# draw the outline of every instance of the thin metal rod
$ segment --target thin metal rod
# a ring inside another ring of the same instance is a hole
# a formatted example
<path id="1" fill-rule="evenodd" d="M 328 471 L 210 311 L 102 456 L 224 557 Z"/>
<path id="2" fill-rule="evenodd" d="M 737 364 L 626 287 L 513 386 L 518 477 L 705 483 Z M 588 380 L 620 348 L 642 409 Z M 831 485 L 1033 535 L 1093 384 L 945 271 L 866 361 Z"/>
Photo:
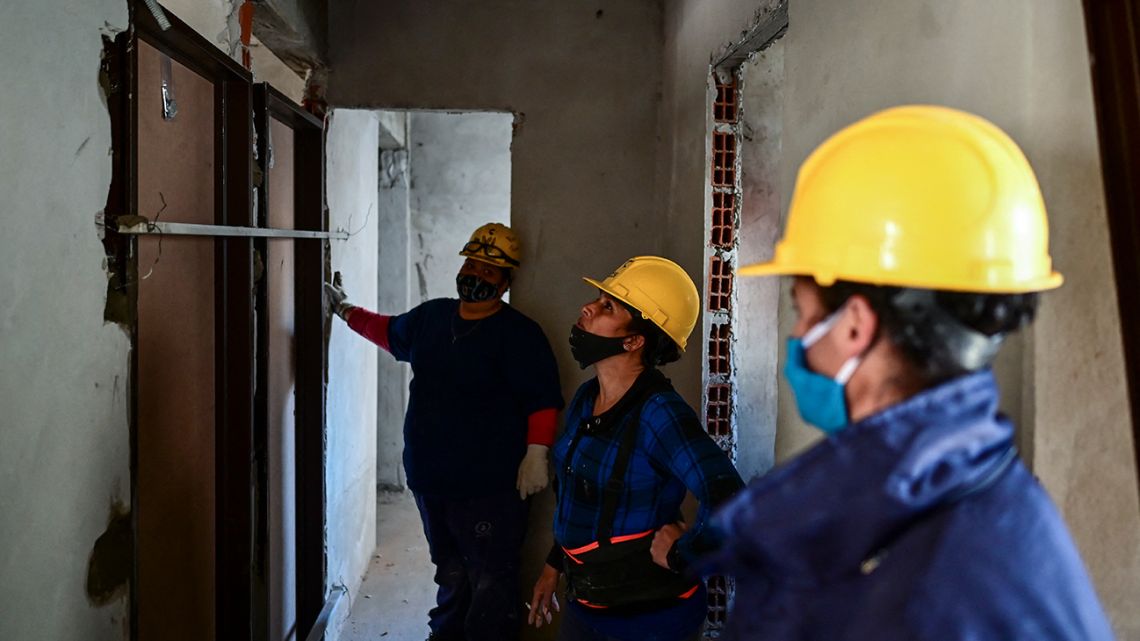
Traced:
<path id="1" fill-rule="evenodd" d="M 305 239 L 324 239 L 349 240 L 349 234 L 346 230 L 332 232 L 232 226 L 158 222 L 156 223 L 140 223 L 118 229 L 119 233 L 129 235 L 174 235 L 232 237 L 259 237 Z"/>
<path id="2" fill-rule="evenodd" d="M 339 585 L 333 587 L 309 634 L 306 636 L 305 641 L 320 641 L 324 638 L 328 623 L 335 608 L 347 591 L 346 587 Z"/>

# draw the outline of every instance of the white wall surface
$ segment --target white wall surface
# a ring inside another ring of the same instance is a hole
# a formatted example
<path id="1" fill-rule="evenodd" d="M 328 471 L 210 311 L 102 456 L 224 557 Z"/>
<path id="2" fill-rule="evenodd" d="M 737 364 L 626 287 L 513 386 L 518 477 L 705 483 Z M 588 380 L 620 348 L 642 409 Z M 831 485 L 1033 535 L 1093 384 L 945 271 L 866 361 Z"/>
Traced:
<path id="1" fill-rule="evenodd" d="M 377 348 L 348 328 L 340 319 L 334 319 L 329 342 L 328 361 L 326 479 L 328 574 L 329 585 L 346 585 L 349 598 L 342 600 L 326 638 L 335 641 L 339 621 L 346 619 L 376 544 L 376 474 Z M 374 310 L 376 306 L 378 241 L 377 188 L 379 149 L 378 117 L 373 111 L 336 109 L 327 122 L 326 149 L 327 202 L 329 210 L 329 228 L 354 232 L 349 241 L 331 241 L 331 270 L 340 271 L 351 302 Z"/>
<path id="2" fill-rule="evenodd" d="M 95 0 L 78 4 L 61 0 L 22 0 L 0 3 L 0 55 L 10 63 L 0 68 L 0 81 L 11 90 L 0 93 L 0 193 L 4 194 L 0 247 L 0 485 L 0 639 L 110 640 L 124 638 L 127 603 L 125 588 L 102 608 L 88 601 L 85 588 L 89 556 L 96 539 L 105 531 L 113 504 L 130 505 L 130 480 L 127 412 L 128 338 L 121 328 L 103 321 L 107 282 L 95 216 L 106 204 L 111 172 L 109 119 L 98 81 L 102 36 L 127 27 L 127 6 L 120 0 Z"/>
<path id="3" fill-rule="evenodd" d="M 510 226 L 511 208 L 511 139 L 513 115 L 505 113 L 472 113 L 410 112 L 409 119 L 410 219 L 411 223 L 412 305 L 440 297 L 456 298 L 455 276 L 464 259 L 457 255 L 476 228 L 487 222 L 499 222 Z M 524 246 L 524 261 L 534 255 Z"/>
<path id="4" fill-rule="evenodd" d="M 399 313 L 411 308 L 410 239 L 410 224 L 408 151 L 405 147 L 407 114 L 400 112 L 378 112 L 381 146 L 389 146 L 380 151 L 378 198 L 378 225 L 377 312 L 387 314 Z M 406 407 L 410 367 L 386 354 L 380 354 L 378 359 L 377 462 L 377 486 L 388 488 L 404 488 L 405 480 L 402 461 L 404 416 Z"/>

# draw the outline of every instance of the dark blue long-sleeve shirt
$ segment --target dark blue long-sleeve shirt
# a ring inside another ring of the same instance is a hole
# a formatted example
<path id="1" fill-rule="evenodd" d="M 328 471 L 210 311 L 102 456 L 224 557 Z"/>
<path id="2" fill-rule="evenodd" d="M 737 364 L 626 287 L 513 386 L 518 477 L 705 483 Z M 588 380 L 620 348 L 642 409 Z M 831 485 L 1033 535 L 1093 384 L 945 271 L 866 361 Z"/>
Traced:
<path id="1" fill-rule="evenodd" d="M 463 320 L 458 316 L 459 300 L 435 298 L 391 319 L 388 328 L 389 351 L 399 360 L 411 363 L 413 374 L 404 428 L 405 449 L 403 459 L 409 487 L 417 493 L 457 499 L 487 495 L 515 488 L 518 466 L 526 451 L 528 416 L 540 410 L 563 407 L 557 368 L 549 343 L 539 325 L 506 303 L 496 313 L 480 320 Z"/>
<path id="2" fill-rule="evenodd" d="M 948 381 L 850 426 L 754 482 L 714 516 L 727 534 L 721 550 L 705 567 L 736 576 L 737 592 L 726 638 L 774 641 L 837 639 L 888 641 L 961 640 L 1110 641 L 1114 636 L 1067 528 L 1044 490 L 1013 453 L 1013 426 L 998 414 L 998 390 L 991 372 L 983 371 Z"/>

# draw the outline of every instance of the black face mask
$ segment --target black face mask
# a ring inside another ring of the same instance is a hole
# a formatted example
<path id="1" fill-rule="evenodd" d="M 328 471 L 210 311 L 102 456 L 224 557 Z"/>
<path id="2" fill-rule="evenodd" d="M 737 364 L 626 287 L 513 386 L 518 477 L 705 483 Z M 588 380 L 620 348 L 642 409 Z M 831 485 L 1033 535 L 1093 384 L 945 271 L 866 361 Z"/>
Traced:
<path id="1" fill-rule="evenodd" d="M 630 336 L 612 337 L 605 337 L 590 333 L 574 325 L 571 329 L 569 341 L 573 357 L 583 369 L 606 358 L 625 352 L 624 341 Z"/>
<path id="2" fill-rule="evenodd" d="M 458 295 L 461 301 L 471 303 L 485 302 L 497 297 L 499 291 L 497 287 L 486 281 L 473 275 L 461 275 L 456 276 L 457 289 Z"/>

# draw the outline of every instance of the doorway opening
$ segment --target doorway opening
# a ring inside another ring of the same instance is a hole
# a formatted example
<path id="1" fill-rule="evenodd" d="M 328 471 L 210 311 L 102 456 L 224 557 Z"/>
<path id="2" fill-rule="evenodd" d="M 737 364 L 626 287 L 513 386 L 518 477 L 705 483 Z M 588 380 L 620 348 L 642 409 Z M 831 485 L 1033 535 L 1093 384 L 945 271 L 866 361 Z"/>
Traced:
<path id="1" fill-rule="evenodd" d="M 455 276 L 462 262 L 459 252 L 476 228 L 490 221 L 511 225 L 511 143 L 515 116 L 508 112 L 381 111 L 377 213 L 378 219 L 377 310 L 381 314 L 400 314 L 432 298 L 455 298 Z M 412 373 L 410 367 L 381 352 L 378 365 L 377 450 L 377 546 L 369 570 L 344 630 L 345 639 L 400 638 L 424 638 L 428 635 L 427 612 L 435 603 L 433 572 L 419 516 L 407 484 L 403 466 L 403 423 Z"/>

